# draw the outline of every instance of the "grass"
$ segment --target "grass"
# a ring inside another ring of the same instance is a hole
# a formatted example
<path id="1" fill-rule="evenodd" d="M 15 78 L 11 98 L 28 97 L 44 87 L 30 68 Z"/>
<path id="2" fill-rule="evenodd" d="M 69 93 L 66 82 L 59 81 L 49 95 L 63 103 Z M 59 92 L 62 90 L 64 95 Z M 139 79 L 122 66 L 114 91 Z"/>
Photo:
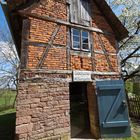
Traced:
<path id="1" fill-rule="evenodd" d="M 16 113 L 16 109 L 14 108 L 12 109 L 8 109 L 0 112 L 0 116 L 3 115 L 7 114 Z"/>
<path id="2" fill-rule="evenodd" d="M 7 90 L 0 90 L 0 111 L 6 110 L 8 107 L 13 106 L 16 95 L 16 92 L 15 91 Z"/>

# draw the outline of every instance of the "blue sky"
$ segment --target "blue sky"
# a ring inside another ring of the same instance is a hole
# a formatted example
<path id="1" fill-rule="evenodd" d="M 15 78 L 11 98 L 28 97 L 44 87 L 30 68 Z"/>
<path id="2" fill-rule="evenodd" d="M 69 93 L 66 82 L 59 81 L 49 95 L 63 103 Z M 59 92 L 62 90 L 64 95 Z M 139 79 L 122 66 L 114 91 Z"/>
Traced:
<path id="1" fill-rule="evenodd" d="M 0 7 L 0 34 L 2 29 L 2 33 L 4 30 L 5 35 L 7 35 L 7 37 L 11 36 L 10 31 L 9 33 L 8 25 L 7 25 L 5 17 L 3 12 L 2 9 L 1 4 Z M 12 71 L 13 66 L 10 64 L 12 63 L 6 62 L 1 64 L 0 68 L 8 71 Z M 3 71 L 0 71 L 0 76 L 7 75 L 6 71 L 5 74 Z M 0 42 L 2 46 L 2 43 L 6 42 L 0 37 Z M 15 86 L 10 86 L 13 88 L 15 88 Z M 3 60 L 2 58 L 2 62 L 0 58 L 0 60 L 2 63 Z M 0 51 L 2 51 L 1 49 Z M 1 73 L 3 72 L 3 74 Z"/>
<path id="2" fill-rule="evenodd" d="M 3 27 L 4 27 L 5 22 L 5 18 L 1 7 L 0 5 L 0 28 Z"/>
<path id="3" fill-rule="evenodd" d="M 121 5 L 119 6 L 115 9 L 113 9 L 114 13 L 118 16 L 121 14 L 123 9 L 124 9 L 124 5 Z"/>
<path id="4" fill-rule="evenodd" d="M 11 36 L 8 26 L 6 21 L 5 16 L 2 9 L 1 4 L 0 6 L 0 30 L 2 30 L 2 34 L 3 32 L 7 38 L 8 37 Z M 0 38 L 0 41 L 4 41 L 4 39 Z M 0 32 L 1 32 L 1 31 L 0 31 Z"/>

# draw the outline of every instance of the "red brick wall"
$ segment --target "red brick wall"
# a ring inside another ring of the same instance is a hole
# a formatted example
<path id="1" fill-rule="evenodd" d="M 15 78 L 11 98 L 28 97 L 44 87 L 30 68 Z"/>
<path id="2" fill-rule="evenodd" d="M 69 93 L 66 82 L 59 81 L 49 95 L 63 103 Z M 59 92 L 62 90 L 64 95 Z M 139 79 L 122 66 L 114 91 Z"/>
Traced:
<path id="1" fill-rule="evenodd" d="M 46 47 L 50 46 L 47 43 L 49 42 L 53 33 L 55 29 L 57 24 L 50 22 L 40 20 L 33 18 L 29 18 L 30 24 L 30 28 L 26 29 L 25 28 L 22 30 L 28 30 L 28 39 L 25 41 L 32 42 L 36 45 L 28 45 L 28 51 L 27 49 L 28 55 L 29 56 L 23 59 L 28 59 L 27 62 L 26 67 L 32 69 L 38 68 L 37 67 L 37 66 L 42 55 Z M 51 47 L 45 60 L 45 61 L 42 66 L 43 68 L 52 69 L 66 69 L 66 41 L 67 37 L 66 34 L 67 34 L 65 26 L 61 26 L 52 43 L 52 44 L 57 47 Z M 29 12 L 37 14 L 41 16 L 48 16 L 64 20 L 66 21 L 67 20 L 67 16 L 66 5 L 62 0 L 53 0 L 46 2 L 44 0 L 44 4 L 43 2 L 36 7 L 36 6 L 31 10 L 29 10 Z M 37 45 L 38 43 L 43 44 L 47 44 L 42 47 Z M 22 55 L 21 53 L 21 57 L 22 59 Z"/>
<path id="2" fill-rule="evenodd" d="M 112 33 L 112 35 L 110 35 L 100 34 L 101 39 L 103 43 L 105 50 L 107 53 L 109 61 L 107 59 L 105 55 L 101 46 L 101 44 L 99 40 L 99 34 L 97 33 L 93 33 L 94 49 L 95 52 L 98 51 L 102 52 L 102 54 L 96 53 L 95 54 L 95 70 L 98 71 L 104 72 L 107 71 L 111 71 L 118 72 L 118 59 L 116 53 L 117 55 L 116 41 L 113 31 L 111 27 L 108 23 L 106 19 L 104 17 L 102 12 L 100 11 L 99 10 L 95 3 L 94 2 L 92 6 L 94 7 L 92 11 L 93 17 L 92 26 L 97 28 L 100 29 L 104 30 L 110 33 Z M 113 53 L 114 54 L 113 56 L 109 53 Z M 112 69 L 110 69 L 109 65 L 110 65 Z"/>
<path id="3" fill-rule="evenodd" d="M 58 69 L 65 70 L 66 68 L 66 49 L 64 47 L 58 48 L 54 47 L 50 49 L 46 58 L 42 66 L 43 68 L 50 69 L 55 69 L 53 70 Z M 32 69 L 32 68 L 36 68 L 42 55 L 44 50 L 45 50 L 45 48 L 30 46 L 28 48 L 28 67 Z"/>
<path id="4" fill-rule="evenodd" d="M 92 62 L 91 58 L 87 57 L 83 57 L 79 56 L 71 55 L 71 69 L 76 70 L 88 70 L 92 71 L 92 63 L 91 60 Z"/>
<path id="5" fill-rule="evenodd" d="M 116 40 L 112 30 L 110 26 L 107 22 L 103 15 L 99 10 L 95 4 L 95 3 L 91 2 L 92 10 L 92 26 L 106 31 L 113 34 L 107 35 L 93 32 L 91 35 L 93 39 L 93 47 L 92 45 L 93 50 L 92 50 L 91 54 L 94 53 L 93 58 L 86 55 L 83 56 L 70 54 L 70 55 L 68 59 L 67 53 L 67 43 L 68 45 L 67 38 L 69 37 L 67 33 L 68 33 L 68 27 L 64 26 L 61 26 L 52 43 L 54 45 L 49 50 L 44 62 L 42 66 L 42 68 L 49 69 L 57 69 L 64 70 L 69 69 L 78 70 L 92 70 L 104 72 L 110 71 L 114 72 L 118 72 L 118 64 L 117 55 L 114 55 L 117 53 L 116 48 Z M 38 64 L 45 49 L 45 47 L 48 47 L 48 43 L 53 33 L 56 28 L 56 24 L 52 22 L 49 22 L 33 18 L 29 18 L 30 24 L 30 28 L 26 29 L 22 29 L 24 30 L 28 30 L 28 37 L 27 42 L 32 42 L 37 45 L 28 45 L 27 47 L 28 51 L 27 49 L 28 54 L 26 58 L 25 57 L 23 58 L 28 60 L 27 61 L 26 68 L 32 69 L 36 69 Z M 48 16 L 66 21 L 67 21 L 68 16 L 67 10 L 67 6 L 65 2 L 61 0 L 56 0 L 58 1 L 51 0 L 44 4 L 45 5 L 41 4 L 32 8 L 31 12 L 41 16 Z M 108 59 L 105 55 L 101 46 L 101 44 L 99 40 L 99 34 L 100 36 L 104 47 L 107 53 Z M 38 46 L 37 44 L 39 43 L 43 43 L 46 45 L 42 46 Z M 67 61 L 69 59 L 70 63 L 70 67 L 68 69 Z M 113 55 L 109 54 L 112 53 Z M 93 65 L 94 62 L 94 67 Z"/>

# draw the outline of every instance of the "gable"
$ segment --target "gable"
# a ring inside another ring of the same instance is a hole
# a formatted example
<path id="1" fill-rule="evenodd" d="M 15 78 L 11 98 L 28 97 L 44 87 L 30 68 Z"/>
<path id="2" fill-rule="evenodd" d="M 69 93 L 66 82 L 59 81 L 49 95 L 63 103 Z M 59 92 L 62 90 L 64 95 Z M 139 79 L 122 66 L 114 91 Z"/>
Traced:
<path id="1" fill-rule="evenodd" d="M 14 33 L 14 37 L 16 41 L 14 42 L 17 42 L 17 46 L 20 46 L 21 42 L 20 43 L 20 38 L 19 34 L 18 36 L 16 35 L 20 33 L 20 32 L 22 25 L 21 20 L 22 22 L 22 17 L 15 13 L 17 11 L 21 9 L 23 10 L 24 9 L 31 11 L 34 8 L 39 6 L 37 5 L 43 4 L 41 5 L 46 5 L 47 3 L 47 1 L 45 0 L 12 0 L 7 0 L 9 19 L 12 29 Z M 114 33 L 115 33 L 116 39 L 119 41 L 127 37 L 128 36 L 128 32 L 127 30 L 122 24 L 116 16 L 108 5 L 105 1 L 106 0 L 93 0 L 95 2 L 97 6 L 100 11 L 104 11 L 102 13 L 110 27 L 112 28 Z M 64 4 L 66 4 L 66 2 L 70 2 L 70 0 L 55 0 L 55 2 L 60 2 Z M 83 23 L 87 26 L 89 26 L 89 19 L 90 17 L 86 18 L 88 19 L 83 20 Z M 83 17 L 81 16 L 82 19 L 84 19 L 85 15 L 87 15 L 86 11 L 84 12 L 83 13 Z M 59 20 L 59 18 L 61 16 L 57 15 L 61 12 L 56 12 L 57 16 L 55 14 L 55 18 L 56 16 Z M 92 0 L 88 0 L 89 2 L 92 1 Z M 91 9 L 93 8 L 91 7 L 90 7 Z M 14 19 L 16 20 L 11 20 Z M 51 10 L 51 7 L 50 8 Z M 81 23 L 81 20 L 80 21 Z"/>
<path id="2" fill-rule="evenodd" d="M 113 12 L 105 0 L 93 0 L 97 5 L 104 15 L 104 16 L 110 25 L 114 32 L 118 41 L 119 41 L 127 37 L 128 36 L 128 32 L 127 30 L 120 21 L 117 17 Z M 9 0 L 6 0 L 8 4 L 9 9 L 18 9 L 22 8 L 23 9 L 28 7 L 32 7 L 34 3 L 37 4 L 37 3 L 41 3 L 46 4 L 46 0 L 11 0 L 13 1 Z M 56 1 L 64 3 L 71 1 L 69 0 L 54 0 Z"/>

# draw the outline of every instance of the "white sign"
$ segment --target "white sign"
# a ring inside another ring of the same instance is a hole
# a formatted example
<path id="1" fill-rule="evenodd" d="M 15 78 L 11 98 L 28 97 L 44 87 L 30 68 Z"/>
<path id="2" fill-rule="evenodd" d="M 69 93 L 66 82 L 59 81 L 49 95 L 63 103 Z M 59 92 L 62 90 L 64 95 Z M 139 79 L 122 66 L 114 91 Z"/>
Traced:
<path id="1" fill-rule="evenodd" d="M 73 71 L 73 81 L 78 81 L 76 82 L 80 81 L 84 82 L 85 81 L 92 81 L 91 76 L 91 72 L 89 71 Z"/>

